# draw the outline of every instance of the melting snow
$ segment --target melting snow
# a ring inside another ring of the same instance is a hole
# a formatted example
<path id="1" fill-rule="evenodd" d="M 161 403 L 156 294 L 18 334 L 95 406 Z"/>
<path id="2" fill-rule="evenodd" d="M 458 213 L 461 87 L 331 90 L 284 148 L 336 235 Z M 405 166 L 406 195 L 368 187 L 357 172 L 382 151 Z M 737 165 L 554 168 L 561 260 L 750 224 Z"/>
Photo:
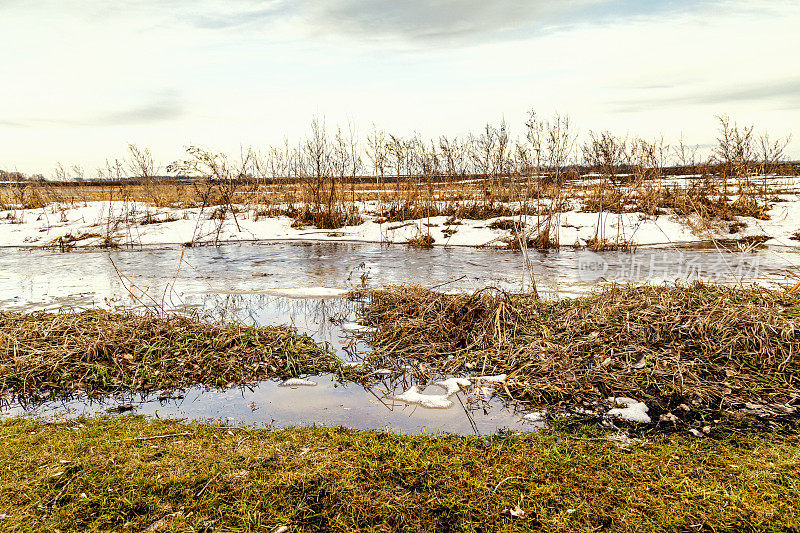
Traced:
<path id="1" fill-rule="evenodd" d="M 626 397 L 612 397 L 607 400 L 614 404 L 621 406 L 610 409 L 606 414 L 628 421 L 640 423 L 650 423 L 652 418 L 646 413 L 650 410 L 645 403 Z"/>
<path id="2" fill-rule="evenodd" d="M 417 386 L 413 386 L 403 393 L 394 397 L 394 399 L 400 401 L 411 404 L 416 404 L 428 408 L 432 408 L 445 409 L 451 407 L 454 403 L 448 400 L 446 395 L 428 395 L 420 393 Z"/>
<path id="3" fill-rule="evenodd" d="M 522 418 L 527 421 L 532 422 L 544 422 L 544 412 L 534 411 L 523 416 Z"/>
<path id="4" fill-rule="evenodd" d="M 345 331 L 360 332 L 374 332 L 375 328 L 367 326 L 353 322 L 346 322 L 341 325 L 341 329 Z"/>
<path id="5" fill-rule="evenodd" d="M 316 386 L 317 383 L 309 380 L 297 378 L 291 378 L 281 383 L 282 384 L 279 386 L 286 387 L 311 386 Z"/>
<path id="6" fill-rule="evenodd" d="M 447 397 L 451 396 L 459 392 L 461 387 L 467 387 L 471 385 L 470 379 L 464 378 L 451 378 L 436 383 L 434 384 L 443 388 L 447 391 L 446 394 Z"/>
<path id="7" fill-rule="evenodd" d="M 437 382 L 433 384 L 446 390 L 445 394 L 422 394 L 417 386 L 413 386 L 403 393 L 394 397 L 394 399 L 400 401 L 411 404 L 416 404 L 428 408 L 450 408 L 454 403 L 448 399 L 461 390 L 461 387 L 466 387 L 472 384 L 471 380 L 467 378 L 451 378 Z"/>

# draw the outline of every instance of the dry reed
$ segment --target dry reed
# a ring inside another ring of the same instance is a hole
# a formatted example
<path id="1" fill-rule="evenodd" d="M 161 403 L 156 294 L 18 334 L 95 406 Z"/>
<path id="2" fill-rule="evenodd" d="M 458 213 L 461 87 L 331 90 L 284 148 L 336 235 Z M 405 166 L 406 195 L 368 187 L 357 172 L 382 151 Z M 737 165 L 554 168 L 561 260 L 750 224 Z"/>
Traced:
<path id="1" fill-rule="evenodd" d="M 76 313 L 0 313 L 0 392 L 32 397 L 46 392 L 58 394 L 85 391 L 91 394 L 118 391 L 143 391 L 182 388 L 194 385 L 221 387 L 231 383 L 241 384 L 276 377 L 288 377 L 314 371 L 335 371 L 338 367 L 336 357 L 306 336 L 299 335 L 288 329 L 273 327 L 263 328 L 209 323 L 184 317 L 144 315 L 93 310 Z"/>
<path id="2" fill-rule="evenodd" d="M 709 407 L 724 407 L 746 402 L 785 403 L 800 398 L 800 301 L 795 295 L 761 289 L 736 289 L 697 284 L 687 287 L 614 287 L 586 297 L 550 302 L 527 296 L 484 290 L 473 294 L 447 295 L 413 287 L 370 292 L 371 302 L 364 311 L 366 323 L 377 327 L 369 363 L 379 367 L 414 361 L 445 375 L 472 372 L 509 374 L 506 392 L 513 397 L 543 404 L 572 403 L 609 396 L 630 396 L 656 402 L 665 409 L 684 402 Z"/>

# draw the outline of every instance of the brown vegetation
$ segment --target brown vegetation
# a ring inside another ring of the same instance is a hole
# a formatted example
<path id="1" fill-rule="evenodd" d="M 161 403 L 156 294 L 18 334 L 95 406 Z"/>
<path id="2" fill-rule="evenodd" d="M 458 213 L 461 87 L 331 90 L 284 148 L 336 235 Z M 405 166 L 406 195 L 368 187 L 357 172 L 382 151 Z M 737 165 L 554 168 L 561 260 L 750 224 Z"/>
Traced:
<path id="1" fill-rule="evenodd" d="M 508 374 L 507 395 L 543 404 L 574 403 L 614 396 L 628 396 L 654 402 L 666 409 L 684 403 L 716 408 L 749 402 L 783 406 L 800 398 L 800 301 L 795 295 L 761 289 L 735 289 L 697 284 L 689 287 L 614 287 L 586 297 L 550 302 L 524 295 L 513 295 L 486 290 L 464 295 L 444 295 L 419 288 L 373 292 L 363 319 L 377 329 L 370 363 L 379 367 L 412 363 L 443 374 L 471 372 Z"/>
<path id="2" fill-rule="evenodd" d="M 0 312 L 0 393 L 10 393 L 29 398 L 45 393 L 64 394 L 83 391 L 93 394 L 125 390 L 143 392 L 200 385 L 222 387 L 232 383 L 242 384 L 275 377 L 292 377 L 304 372 L 322 370 L 333 371 L 338 368 L 335 357 L 306 337 L 284 328 L 262 328 L 208 323 L 183 317 L 112 313 L 98 310 L 75 313 L 45 313 L 27 314 Z"/>

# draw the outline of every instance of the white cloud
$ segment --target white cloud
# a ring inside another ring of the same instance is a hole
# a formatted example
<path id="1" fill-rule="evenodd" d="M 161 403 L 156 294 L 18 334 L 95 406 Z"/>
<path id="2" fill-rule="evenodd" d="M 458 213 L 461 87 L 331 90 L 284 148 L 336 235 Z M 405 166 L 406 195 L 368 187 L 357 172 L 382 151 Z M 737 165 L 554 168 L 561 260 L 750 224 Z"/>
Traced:
<path id="1" fill-rule="evenodd" d="M 354 122 L 364 132 L 372 122 L 402 134 L 416 130 L 426 136 L 462 134 L 503 116 L 519 128 L 527 108 L 570 113 L 582 131 L 604 129 L 676 138 L 683 130 L 690 142 L 703 143 L 714 139 L 714 114 L 723 113 L 781 134 L 800 122 L 794 50 L 800 49 L 800 5 L 779 1 L 755 8 L 742 2 L 704 2 L 682 10 L 681 4 L 643 1 L 632 5 L 585 0 L 564 4 L 502 0 L 495 3 L 439 1 L 403 3 L 404 11 L 379 1 L 366 13 L 364 0 L 189 2 L 132 1 L 114 4 L 70 1 L 32 3 L 0 0 L 0 46 L 5 83 L 0 84 L 0 167 L 47 172 L 59 161 L 93 167 L 124 149 L 129 141 L 149 146 L 165 163 L 179 156 L 182 145 L 192 142 L 235 151 L 241 143 L 259 145 L 301 135 L 313 114 L 326 114 L 328 124 Z M 800 158 L 800 139 L 791 148 Z"/>

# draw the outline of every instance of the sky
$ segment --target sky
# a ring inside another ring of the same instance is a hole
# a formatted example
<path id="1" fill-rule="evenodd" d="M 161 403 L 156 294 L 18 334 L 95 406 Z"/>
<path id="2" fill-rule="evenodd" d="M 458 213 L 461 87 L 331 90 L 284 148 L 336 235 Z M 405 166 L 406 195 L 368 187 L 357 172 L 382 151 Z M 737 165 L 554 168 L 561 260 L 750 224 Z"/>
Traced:
<path id="1" fill-rule="evenodd" d="M 714 141 L 719 113 L 778 137 L 794 131 L 788 155 L 800 160 L 800 1 L 538 0 L 127 0 L 0 0 L 0 169 L 51 175 L 57 164 L 82 166 L 89 175 L 107 159 L 125 155 L 128 142 L 149 148 L 160 166 L 180 158 L 188 144 L 234 153 L 247 144 L 262 148 L 302 137 L 316 115 L 330 125 L 355 126 L 363 139 L 373 124 L 397 135 L 460 136 L 505 118 L 513 135 L 523 136 L 526 111 L 568 114 L 581 135 L 607 130 L 620 135 L 662 136 L 673 143 L 682 135 L 689 144 L 706 145 Z"/>

